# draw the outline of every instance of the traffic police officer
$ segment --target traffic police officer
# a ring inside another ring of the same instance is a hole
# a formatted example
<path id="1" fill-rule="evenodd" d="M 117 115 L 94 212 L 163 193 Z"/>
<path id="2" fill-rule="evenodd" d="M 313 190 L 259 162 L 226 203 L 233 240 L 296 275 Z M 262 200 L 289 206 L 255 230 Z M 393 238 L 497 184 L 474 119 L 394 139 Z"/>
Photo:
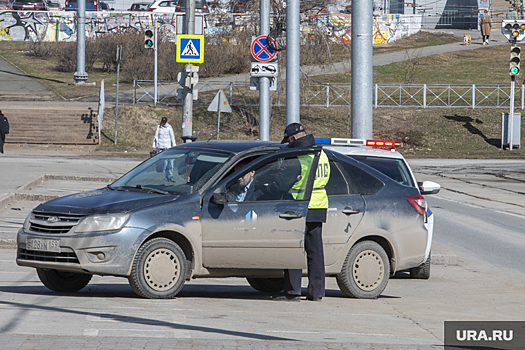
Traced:
<path id="1" fill-rule="evenodd" d="M 305 248 L 307 255 L 308 284 L 306 300 L 320 301 L 325 294 L 325 270 L 322 235 L 322 225 L 326 220 L 328 205 L 328 199 L 325 188 L 330 176 L 330 166 L 328 158 L 325 153 L 321 150 L 306 219 L 305 240 Z M 315 140 L 312 134 L 307 135 L 303 126 L 298 123 L 292 123 L 286 127 L 282 143 L 288 143 L 288 148 L 310 147 L 315 146 Z M 286 269 L 285 274 L 285 295 L 273 296 L 271 300 L 282 301 L 300 301 L 302 269 Z M 298 156 L 301 166 L 301 178 L 291 187 L 294 198 L 301 199 L 304 194 L 304 190 L 314 155 Z"/>

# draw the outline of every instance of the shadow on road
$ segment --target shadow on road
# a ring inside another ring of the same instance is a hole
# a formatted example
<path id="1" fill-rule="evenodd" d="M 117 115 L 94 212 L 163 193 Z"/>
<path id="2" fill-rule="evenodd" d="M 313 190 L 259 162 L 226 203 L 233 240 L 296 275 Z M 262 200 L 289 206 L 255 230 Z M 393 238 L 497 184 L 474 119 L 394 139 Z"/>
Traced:
<path id="1" fill-rule="evenodd" d="M 62 81 L 54 79 L 44 78 L 30 75 L 7 71 L 5 70 L 0 70 L 0 73 L 2 73 L 20 76 L 26 77 L 39 80 L 44 80 L 58 83 L 65 84 L 69 84 L 69 83 Z"/>

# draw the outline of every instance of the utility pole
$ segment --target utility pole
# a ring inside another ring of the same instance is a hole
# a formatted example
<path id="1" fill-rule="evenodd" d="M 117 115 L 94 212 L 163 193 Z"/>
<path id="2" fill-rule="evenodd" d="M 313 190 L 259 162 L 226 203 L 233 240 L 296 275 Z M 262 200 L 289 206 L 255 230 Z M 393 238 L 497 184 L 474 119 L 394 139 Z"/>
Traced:
<path id="1" fill-rule="evenodd" d="M 78 0 L 78 5 L 77 28 L 77 62 L 76 67 L 77 69 L 74 75 L 74 79 L 76 83 L 84 83 L 88 80 L 88 76 L 85 70 L 85 24 L 86 20 L 85 7 L 86 0 Z"/>
<path id="2" fill-rule="evenodd" d="M 193 87 L 191 83 L 192 65 L 190 62 L 185 65 L 184 76 L 185 85 L 183 88 L 183 110 L 182 133 L 182 142 L 185 143 L 193 142 L 197 138 L 193 136 L 192 125 L 193 101 Z M 195 34 L 195 12 L 196 0 L 186 0 L 185 19 L 185 34 Z"/>
<path id="3" fill-rule="evenodd" d="M 269 141 L 269 130 L 270 108 L 270 77 L 259 77 L 259 139 L 263 141 Z M 268 35 L 270 32 L 270 0 L 260 0 L 260 35 Z"/>
<path id="4" fill-rule="evenodd" d="M 369 0 L 354 0 L 352 4 L 352 23 L 351 46 L 352 55 L 351 60 L 351 120 L 352 124 L 351 131 L 351 137 L 359 139 L 370 139 L 373 135 L 373 57 L 372 38 L 373 16 L 373 2 Z"/>
<path id="5" fill-rule="evenodd" d="M 286 57 L 287 61 L 286 66 L 286 125 L 293 123 L 300 123 L 300 11 L 299 0 L 286 0 Z M 370 0 L 363 0 L 370 2 Z"/>

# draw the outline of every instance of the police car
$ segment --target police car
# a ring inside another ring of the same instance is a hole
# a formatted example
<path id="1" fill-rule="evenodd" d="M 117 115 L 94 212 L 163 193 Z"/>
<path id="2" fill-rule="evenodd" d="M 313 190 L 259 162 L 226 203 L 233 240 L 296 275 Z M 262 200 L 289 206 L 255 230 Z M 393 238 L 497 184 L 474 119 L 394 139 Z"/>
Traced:
<path id="1" fill-rule="evenodd" d="M 295 183 L 299 177 L 286 171 L 308 154 L 317 165 L 321 147 L 289 148 L 276 142 L 208 141 L 178 145 L 145 161 L 105 188 L 70 195 L 39 204 L 28 216 L 17 236 L 17 265 L 35 268 L 42 283 L 51 290 L 59 292 L 74 292 L 86 287 L 94 274 L 126 277 L 137 295 L 148 298 L 172 298 L 178 294 L 186 281 L 196 278 L 244 277 L 254 289 L 264 292 L 280 292 L 284 286 L 283 269 L 302 269 L 306 277 L 306 260 L 304 248 L 304 229 L 317 166 L 311 166 L 302 195 L 294 197 L 292 186 L 277 186 L 277 179 L 287 176 Z M 386 288 L 390 275 L 396 272 L 409 270 L 423 277 L 427 276 L 431 241 L 431 215 L 421 194 L 428 190 L 420 191 L 410 170 L 400 155 L 383 151 L 349 147 L 331 150 L 332 144 L 323 150 L 330 162 L 330 176 L 325 188 L 329 201 L 327 220 L 323 227 L 323 238 L 326 277 L 335 278 L 343 294 L 357 298 L 377 298 Z M 399 170 L 405 177 L 401 180 L 366 165 L 368 158 L 374 155 L 380 160 L 399 160 Z M 237 195 L 241 180 L 248 174 L 254 175 L 253 186 L 242 200 Z M 165 170 L 173 171 L 173 179 L 166 181 Z M 359 162 L 352 157 L 364 156 Z"/>
<path id="2" fill-rule="evenodd" d="M 316 138 L 316 143 L 330 149 L 346 155 L 363 163 L 383 173 L 399 183 L 404 185 L 418 188 L 421 195 L 437 194 L 440 190 L 440 185 L 431 181 L 417 182 L 417 181 L 410 167 L 402 155 L 393 148 L 401 146 L 400 142 L 377 140 L 351 139 L 345 138 Z M 431 248 L 433 235 L 434 217 L 424 198 L 419 199 L 425 208 L 425 227 L 428 233 L 427 245 L 425 251 L 425 259 L 422 264 L 414 268 L 409 269 L 410 277 L 418 279 L 428 279 L 430 276 Z M 390 148 L 389 150 L 373 148 L 375 147 Z"/>

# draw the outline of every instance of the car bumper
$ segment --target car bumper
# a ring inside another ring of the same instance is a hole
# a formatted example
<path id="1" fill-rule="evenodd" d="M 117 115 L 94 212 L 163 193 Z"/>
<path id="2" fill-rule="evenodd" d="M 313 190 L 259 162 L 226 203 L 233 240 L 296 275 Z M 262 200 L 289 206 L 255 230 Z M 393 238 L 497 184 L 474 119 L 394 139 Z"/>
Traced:
<path id="1" fill-rule="evenodd" d="M 126 228 L 110 233 L 88 233 L 69 236 L 49 235 L 41 235 L 26 233 L 23 229 L 19 230 L 17 237 L 17 257 L 16 261 L 19 266 L 52 269 L 74 272 L 79 272 L 102 275 L 129 276 L 133 259 L 141 236 L 148 231 L 141 228 Z M 56 251 L 27 249 L 28 239 L 38 239 L 46 244 L 52 241 L 58 242 Z"/>

